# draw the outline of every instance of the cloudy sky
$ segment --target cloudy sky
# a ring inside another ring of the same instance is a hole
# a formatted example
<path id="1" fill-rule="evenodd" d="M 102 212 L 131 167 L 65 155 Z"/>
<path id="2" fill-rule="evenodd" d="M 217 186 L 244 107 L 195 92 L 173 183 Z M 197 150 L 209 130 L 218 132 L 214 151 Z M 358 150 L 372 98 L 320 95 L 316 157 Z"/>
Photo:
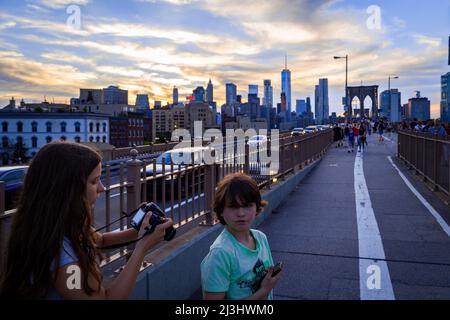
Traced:
<path id="1" fill-rule="evenodd" d="M 345 60 L 333 60 L 334 55 L 349 55 L 349 85 L 380 85 L 380 91 L 387 89 L 388 75 L 398 75 L 401 79 L 392 81 L 392 86 L 401 89 L 403 104 L 418 90 L 431 99 L 433 116 L 439 116 L 440 76 L 450 70 L 447 64 L 447 46 L 450 33 L 450 0 L 394 0 L 390 1 L 340 0 L 131 0 L 2 0 L 0 6 L 0 106 L 6 105 L 11 96 L 29 101 L 53 100 L 57 102 L 68 102 L 71 97 L 78 97 L 79 88 L 100 88 L 113 84 L 129 90 L 129 103 L 134 105 L 136 93 L 148 93 L 151 100 L 171 101 L 172 86 L 178 86 L 181 96 L 186 96 L 197 86 L 205 86 L 209 78 L 213 80 L 215 99 L 220 104 L 224 102 L 225 84 L 232 81 L 238 85 L 238 93 L 246 97 L 249 84 L 258 84 L 262 93 L 263 79 L 271 79 L 274 86 L 274 103 L 280 102 L 280 73 L 284 66 L 284 54 L 288 54 L 288 67 L 292 73 L 292 100 L 314 96 L 314 86 L 320 78 L 329 78 L 330 111 L 342 112 L 341 99 L 344 93 L 345 73 Z M 78 29 L 73 11 L 66 12 L 71 4 L 78 5 L 81 23 Z"/>

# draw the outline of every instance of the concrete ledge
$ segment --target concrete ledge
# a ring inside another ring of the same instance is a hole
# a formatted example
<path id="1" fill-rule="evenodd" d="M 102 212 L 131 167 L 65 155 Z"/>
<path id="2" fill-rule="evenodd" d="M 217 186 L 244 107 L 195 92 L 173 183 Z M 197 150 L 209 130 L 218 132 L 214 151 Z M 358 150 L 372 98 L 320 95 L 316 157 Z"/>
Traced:
<path id="1" fill-rule="evenodd" d="M 188 299 L 198 290 L 201 285 L 200 264 L 203 259 L 207 254 L 211 245 L 223 229 L 221 223 L 210 227 L 198 227 L 202 229 L 195 236 L 164 258 L 142 272 L 138 276 L 135 287 L 130 299 L 143 300 L 184 300 Z M 321 160 L 321 158 L 274 187 L 263 194 L 263 199 L 269 202 L 265 209 L 256 219 L 254 223 L 254 229 L 267 219 L 270 215 L 284 200 L 306 176 L 310 171 L 314 169 Z"/>

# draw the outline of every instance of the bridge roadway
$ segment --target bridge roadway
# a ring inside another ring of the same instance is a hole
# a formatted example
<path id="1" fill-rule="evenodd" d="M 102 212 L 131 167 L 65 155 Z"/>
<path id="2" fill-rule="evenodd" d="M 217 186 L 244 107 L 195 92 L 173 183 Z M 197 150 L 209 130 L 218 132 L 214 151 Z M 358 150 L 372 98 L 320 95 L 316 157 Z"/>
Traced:
<path id="1" fill-rule="evenodd" d="M 267 234 L 275 261 L 283 261 L 285 267 L 284 274 L 274 292 L 275 299 L 374 299 L 450 299 L 450 208 L 435 195 L 396 158 L 396 135 L 381 143 L 377 142 L 376 135 L 368 138 L 369 145 L 363 153 L 348 153 L 346 149 L 333 147 L 314 170 L 298 186 L 274 214 L 258 228 Z M 410 189 L 401 175 L 412 185 Z"/>

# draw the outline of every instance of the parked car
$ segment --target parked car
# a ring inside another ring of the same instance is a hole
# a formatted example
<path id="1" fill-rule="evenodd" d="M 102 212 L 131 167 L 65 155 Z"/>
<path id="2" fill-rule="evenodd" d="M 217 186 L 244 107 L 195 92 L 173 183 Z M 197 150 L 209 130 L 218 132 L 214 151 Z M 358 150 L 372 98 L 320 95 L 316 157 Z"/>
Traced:
<path id="1" fill-rule="evenodd" d="M 205 152 L 208 148 L 206 147 L 194 147 L 190 148 L 186 148 L 174 149 L 163 152 L 156 160 L 156 173 L 158 174 L 162 173 L 163 163 L 165 167 L 165 173 L 168 169 L 170 170 L 171 165 L 173 162 L 174 168 L 179 166 L 177 165 L 192 165 L 192 158 L 195 164 L 201 164 L 203 160 Z M 146 175 L 153 175 L 153 164 L 146 165 Z"/>
<path id="2" fill-rule="evenodd" d="M 318 131 L 317 127 L 315 126 L 309 126 L 305 128 L 305 133 L 313 133 Z"/>
<path id="3" fill-rule="evenodd" d="M 262 145 L 263 143 L 267 144 L 267 141 L 268 139 L 266 135 L 254 135 L 256 136 L 252 136 L 247 142 L 248 145 L 250 146 L 254 146 L 258 147 Z"/>
<path id="4" fill-rule="evenodd" d="M 322 131 L 326 130 L 326 126 L 324 125 L 318 125 L 316 126 L 317 130 L 318 131 Z"/>
<path id="5" fill-rule="evenodd" d="M 306 134 L 305 129 L 303 128 L 294 128 L 291 133 L 291 136 L 300 136 Z"/>
<path id="6" fill-rule="evenodd" d="M 22 187 L 24 177 L 29 166 L 6 166 L 4 167 L 0 167 L 0 181 L 3 181 L 5 184 L 5 210 L 10 210 L 15 207 L 15 203 L 20 192 Z"/>
<path id="7" fill-rule="evenodd" d="M 156 195 L 159 200 L 163 195 L 163 182 L 164 180 L 166 199 L 170 198 L 171 187 L 173 179 L 174 194 L 174 198 L 178 196 L 179 188 L 178 178 L 180 175 L 181 192 L 184 197 L 186 173 L 182 170 L 187 166 L 192 166 L 192 159 L 195 165 L 204 163 L 204 157 L 207 147 L 195 147 L 191 148 L 172 149 L 162 153 L 155 161 L 155 166 L 153 163 L 146 165 L 146 177 L 156 175 Z M 147 198 L 151 201 L 154 191 L 154 184 L 153 180 L 147 181 Z M 191 187 L 192 178 L 190 174 L 187 175 L 188 182 L 188 186 Z M 181 171 L 178 170 L 179 165 L 181 165 Z M 172 167 L 173 163 L 173 171 L 171 171 Z M 161 175 L 164 173 L 164 177 Z M 196 184 L 199 181 L 195 181 Z"/>

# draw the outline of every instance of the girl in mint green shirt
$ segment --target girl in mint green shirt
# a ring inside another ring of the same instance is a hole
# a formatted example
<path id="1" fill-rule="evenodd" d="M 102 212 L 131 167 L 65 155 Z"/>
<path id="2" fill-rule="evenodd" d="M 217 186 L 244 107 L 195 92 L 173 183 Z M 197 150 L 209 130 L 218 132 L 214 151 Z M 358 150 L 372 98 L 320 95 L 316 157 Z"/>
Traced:
<path id="1" fill-rule="evenodd" d="M 280 278 L 281 272 L 273 277 L 273 260 L 267 238 L 264 233 L 250 228 L 257 214 L 259 214 L 267 203 L 261 199 L 259 189 L 255 181 L 241 172 L 226 176 L 219 184 L 214 199 L 214 210 L 219 220 L 226 227 L 210 247 L 210 251 L 201 264 L 202 289 L 204 298 L 218 300 L 224 299 L 235 300 L 259 300 L 272 299 L 272 290 Z"/>

